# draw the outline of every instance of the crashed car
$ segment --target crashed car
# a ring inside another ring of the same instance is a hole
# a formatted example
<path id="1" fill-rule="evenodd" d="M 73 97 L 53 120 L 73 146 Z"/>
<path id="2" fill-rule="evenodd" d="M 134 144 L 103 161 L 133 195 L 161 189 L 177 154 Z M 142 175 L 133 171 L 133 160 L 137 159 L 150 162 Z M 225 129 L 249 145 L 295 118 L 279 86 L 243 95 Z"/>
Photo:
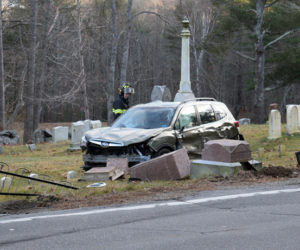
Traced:
<path id="1" fill-rule="evenodd" d="M 205 142 L 209 140 L 226 138 L 227 139 L 241 139 L 242 135 L 239 134 L 238 123 L 224 103 L 219 102 L 212 98 L 198 98 L 182 102 L 165 102 L 157 101 L 145 104 L 137 105 L 131 108 L 114 122 L 111 127 L 98 128 L 86 132 L 81 141 L 81 146 L 83 153 L 84 169 L 87 170 L 96 166 L 104 166 L 108 158 L 127 158 L 130 166 L 170 152 L 182 147 L 186 148 L 189 153 L 194 154 L 201 154 Z"/>

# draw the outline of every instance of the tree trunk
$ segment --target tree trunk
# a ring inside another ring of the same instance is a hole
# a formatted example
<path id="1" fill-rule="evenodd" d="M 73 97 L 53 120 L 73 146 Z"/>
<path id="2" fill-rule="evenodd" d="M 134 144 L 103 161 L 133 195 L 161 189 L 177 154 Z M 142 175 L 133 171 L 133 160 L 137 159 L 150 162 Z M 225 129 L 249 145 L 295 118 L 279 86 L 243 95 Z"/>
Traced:
<path id="1" fill-rule="evenodd" d="M 85 119 L 89 119 L 90 115 L 89 114 L 88 97 L 87 94 L 86 77 L 84 61 L 83 52 L 83 44 L 81 32 L 81 23 L 80 4 L 80 0 L 77 0 L 77 9 L 78 29 L 78 33 L 79 47 L 80 67 L 80 76 L 81 78 L 79 82 L 80 82 L 82 90 L 83 103 L 83 107 L 84 111 Z"/>
<path id="2" fill-rule="evenodd" d="M 28 63 L 28 85 L 26 90 L 25 109 L 24 129 L 24 133 L 23 142 L 26 143 L 30 140 L 32 139 L 33 133 L 33 128 L 34 130 L 33 123 L 34 94 L 35 76 L 35 55 L 36 37 L 36 33 L 37 11 L 37 6 L 38 0 L 31 0 L 30 4 L 31 10 L 31 16 L 29 32 L 29 40 Z"/>
<path id="3" fill-rule="evenodd" d="M 265 49 L 263 43 L 263 38 L 264 34 L 263 30 L 263 15 L 264 7 L 266 3 L 266 0 L 256 0 L 256 7 L 257 23 L 255 29 L 256 36 L 257 40 L 256 45 L 256 64 L 255 87 L 254 110 L 254 123 L 264 123 L 265 114 L 264 93 L 264 76 L 265 54 Z"/>
<path id="4" fill-rule="evenodd" d="M 114 98 L 115 82 L 115 70 L 117 54 L 117 42 L 118 38 L 117 36 L 116 15 L 116 7 L 115 0 L 111 0 L 111 5 L 112 25 L 112 38 L 111 57 L 109 79 L 107 97 L 107 111 L 108 115 L 107 120 L 108 120 L 108 124 L 111 124 L 113 120 L 112 107 L 113 102 Z"/>
<path id="5" fill-rule="evenodd" d="M 6 129 L 6 117 L 5 98 L 5 80 L 3 58 L 3 42 L 2 33 L 3 29 L 2 22 L 2 0 L 0 0 L 0 100 L 1 98 L 0 105 L 0 132 L 2 129 Z"/>
<path id="6" fill-rule="evenodd" d="M 127 81 L 127 68 L 129 51 L 129 47 L 130 35 L 132 23 L 131 11 L 133 2 L 133 0 L 128 0 L 127 17 L 126 26 L 125 30 L 124 41 L 122 57 L 121 71 L 120 80 L 120 84 L 121 84 Z"/>
<path id="7" fill-rule="evenodd" d="M 43 13 L 44 17 L 43 22 L 42 34 L 41 36 L 40 47 L 41 53 L 39 66 L 40 64 L 40 74 L 39 81 L 36 82 L 35 91 L 36 100 L 34 110 L 34 119 L 33 127 L 34 131 L 38 126 L 39 125 L 42 108 L 42 90 L 43 90 L 46 83 L 47 58 L 47 47 L 48 39 L 47 34 L 49 26 L 49 22 L 50 4 L 51 0 L 44 0 Z"/>

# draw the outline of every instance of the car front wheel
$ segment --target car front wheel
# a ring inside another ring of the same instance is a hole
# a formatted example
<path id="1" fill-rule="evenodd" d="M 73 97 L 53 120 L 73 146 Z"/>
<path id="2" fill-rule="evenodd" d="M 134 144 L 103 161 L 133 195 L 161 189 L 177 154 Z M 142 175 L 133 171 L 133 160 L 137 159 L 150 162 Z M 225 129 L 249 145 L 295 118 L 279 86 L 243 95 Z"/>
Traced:
<path id="1" fill-rule="evenodd" d="M 171 152 L 172 151 L 168 148 L 163 148 L 161 149 L 155 153 L 153 154 L 152 158 L 155 158 L 160 156 Z"/>

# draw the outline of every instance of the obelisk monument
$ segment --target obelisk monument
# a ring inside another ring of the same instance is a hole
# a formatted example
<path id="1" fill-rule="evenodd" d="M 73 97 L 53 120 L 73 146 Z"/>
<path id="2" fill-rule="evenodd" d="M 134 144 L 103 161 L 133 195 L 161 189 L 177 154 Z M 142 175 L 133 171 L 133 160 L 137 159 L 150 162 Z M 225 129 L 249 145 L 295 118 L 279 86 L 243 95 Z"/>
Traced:
<path id="1" fill-rule="evenodd" d="M 180 88 L 177 93 L 174 100 L 175 102 L 179 101 L 180 102 L 188 99 L 192 99 L 195 98 L 191 88 L 190 75 L 190 35 L 189 24 L 189 20 L 185 17 L 183 21 L 182 20 L 183 28 L 183 29 L 181 33 L 182 40 L 181 61 L 181 75 Z"/>

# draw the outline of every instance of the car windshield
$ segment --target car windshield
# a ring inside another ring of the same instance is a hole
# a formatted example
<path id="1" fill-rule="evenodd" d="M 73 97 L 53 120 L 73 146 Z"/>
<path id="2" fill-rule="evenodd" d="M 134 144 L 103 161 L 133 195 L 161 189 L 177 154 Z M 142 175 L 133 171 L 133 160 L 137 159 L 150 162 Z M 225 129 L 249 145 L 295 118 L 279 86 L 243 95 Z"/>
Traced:
<path id="1" fill-rule="evenodd" d="M 131 128 L 152 129 L 157 128 L 168 127 L 172 120 L 176 108 L 168 107 L 142 107 L 140 108 L 136 108 L 130 109 L 115 121 L 112 126 L 114 128 Z"/>

